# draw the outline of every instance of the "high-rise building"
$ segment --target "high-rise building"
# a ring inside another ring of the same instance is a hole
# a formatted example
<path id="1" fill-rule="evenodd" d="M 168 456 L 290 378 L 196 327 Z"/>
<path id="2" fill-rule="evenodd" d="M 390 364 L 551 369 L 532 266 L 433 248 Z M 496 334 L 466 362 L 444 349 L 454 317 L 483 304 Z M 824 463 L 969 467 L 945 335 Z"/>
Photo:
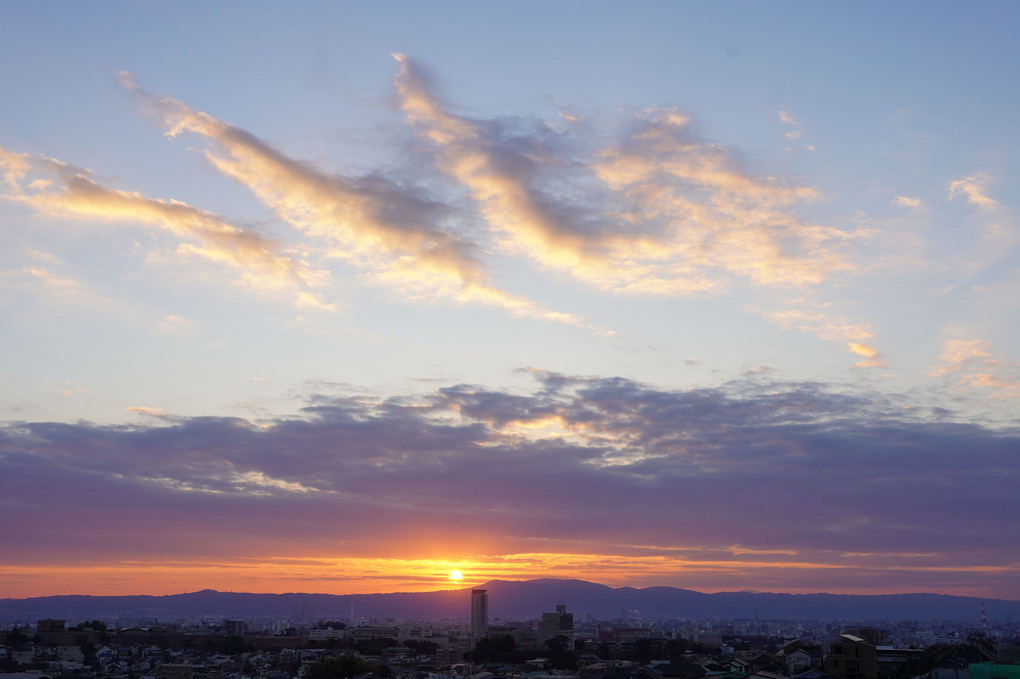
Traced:
<path id="1" fill-rule="evenodd" d="M 488 629 L 488 603 L 487 590 L 481 589 L 473 589 L 471 597 L 471 626 L 470 630 L 473 643 L 487 635 Z"/>
<path id="2" fill-rule="evenodd" d="M 244 621 L 240 620 L 236 620 L 224 619 L 222 626 L 224 636 L 244 636 L 246 629 L 246 625 Z"/>
<path id="3" fill-rule="evenodd" d="M 573 648 L 574 635 L 573 618 L 573 613 L 567 613 L 565 604 L 557 604 L 555 613 L 543 613 L 539 628 L 537 641 L 542 644 L 558 636 L 563 636 L 566 640 L 569 648 Z"/>

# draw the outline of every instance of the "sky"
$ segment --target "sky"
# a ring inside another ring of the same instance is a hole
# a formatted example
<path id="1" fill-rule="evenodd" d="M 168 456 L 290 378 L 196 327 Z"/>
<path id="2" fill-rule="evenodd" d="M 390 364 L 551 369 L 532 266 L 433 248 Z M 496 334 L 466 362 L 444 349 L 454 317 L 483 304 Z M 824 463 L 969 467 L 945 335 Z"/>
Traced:
<path id="1" fill-rule="evenodd" d="M 877 593 L 924 592 L 1020 599 L 1020 100 L 1015 84 L 1020 6 L 1013 2 L 513 2 L 6 3 L 0 11 L 0 498 L 5 548 L 0 551 L 0 597 L 237 591 L 350 593 L 436 590 L 501 579 L 578 578 L 616 586 L 666 585 L 704 591 Z"/>

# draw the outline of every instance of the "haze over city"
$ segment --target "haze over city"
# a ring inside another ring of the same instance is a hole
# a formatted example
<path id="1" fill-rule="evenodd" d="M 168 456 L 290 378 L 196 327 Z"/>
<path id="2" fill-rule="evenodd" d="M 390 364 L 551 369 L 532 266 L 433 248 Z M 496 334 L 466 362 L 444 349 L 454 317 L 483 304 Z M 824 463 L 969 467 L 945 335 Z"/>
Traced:
<path id="1" fill-rule="evenodd" d="M 805 3 L 684 2 L 610 3 L 117 3 L 7 3 L 0 11 L 0 503 L 0 598 L 222 591 L 352 593 L 457 590 L 497 579 L 576 578 L 618 587 L 666 585 L 705 592 L 937 593 L 1020 600 L 1020 275 L 1017 3 Z"/>

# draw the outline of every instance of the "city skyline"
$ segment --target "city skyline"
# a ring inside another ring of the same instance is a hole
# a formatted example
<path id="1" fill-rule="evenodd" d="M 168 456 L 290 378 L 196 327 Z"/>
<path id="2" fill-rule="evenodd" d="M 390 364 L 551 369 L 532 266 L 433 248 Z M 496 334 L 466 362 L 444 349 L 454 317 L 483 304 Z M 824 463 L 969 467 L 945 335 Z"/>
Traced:
<path id="1" fill-rule="evenodd" d="M 1020 49 L 1012 34 L 1020 9 L 1008 2 L 834 5 L 651 2 L 635 8 L 606 3 L 270 4 L 185 4 L 9 5 L 0 24 L 0 70 L 7 94 L 0 130 L 0 474 L 7 545 L 0 559 L 0 598 L 68 594 L 169 594 L 201 589 L 354 593 L 460 589 L 495 579 L 576 578 L 620 587 L 665 585 L 707 592 L 938 593 L 1020 600 L 1020 268 L 1018 94 L 1009 84 Z"/>

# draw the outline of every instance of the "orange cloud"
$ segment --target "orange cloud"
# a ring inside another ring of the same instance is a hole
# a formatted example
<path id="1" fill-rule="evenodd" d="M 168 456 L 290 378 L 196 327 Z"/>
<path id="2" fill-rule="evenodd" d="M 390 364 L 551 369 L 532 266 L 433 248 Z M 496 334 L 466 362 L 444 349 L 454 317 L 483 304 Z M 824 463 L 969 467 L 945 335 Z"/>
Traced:
<path id="1" fill-rule="evenodd" d="M 968 388 L 984 390 L 993 398 L 1015 399 L 1020 397 L 1020 363 L 1012 362 L 989 351 L 990 342 L 983 340 L 950 339 L 946 343 L 939 363 L 928 372 L 932 377 L 949 379 L 957 389 Z"/>
<path id="2" fill-rule="evenodd" d="M 999 202 L 989 197 L 986 192 L 987 185 L 991 179 L 987 174 L 980 173 L 953 181 L 949 185 L 949 200 L 958 197 L 964 197 L 968 202 L 986 210 L 996 210 L 1002 206 Z"/>
<path id="3" fill-rule="evenodd" d="M 547 266 L 561 269 L 602 289 L 627 293 L 678 295 L 711 291 L 725 284 L 727 275 L 737 275 L 765 285 L 811 286 L 839 272 L 854 269 L 843 250 L 853 234 L 800 221 L 791 208 L 818 197 L 813 188 L 787 186 L 774 179 L 757 179 L 741 167 L 731 150 L 697 139 L 687 116 L 672 109 L 646 111 L 637 116 L 633 132 L 616 145 L 595 154 L 590 162 L 569 157 L 537 139 L 507 139 L 494 124 L 450 113 L 433 91 L 428 78 L 414 60 L 395 54 L 400 69 L 395 81 L 399 103 L 409 123 L 433 145 L 437 166 L 467 189 L 504 250 L 523 252 Z M 568 185 L 570 191 L 558 193 L 553 187 Z M 563 194 L 582 196 L 569 200 Z"/>
<path id="4" fill-rule="evenodd" d="M 882 367 L 886 365 L 878 350 L 866 342 L 874 336 L 867 325 L 853 322 L 843 317 L 831 314 L 825 309 L 812 308 L 808 300 L 795 300 L 799 308 L 765 313 L 765 316 L 782 327 L 796 329 L 815 335 L 821 339 L 845 345 L 848 351 L 864 358 L 856 363 L 855 367 L 863 368 Z"/>
<path id="5" fill-rule="evenodd" d="M 903 580 L 922 575 L 945 574 L 984 574 L 1008 578 L 1017 572 L 1016 566 L 932 565 L 928 554 L 829 553 L 802 554 L 780 550 L 761 550 L 736 547 L 729 549 L 680 549 L 673 553 L 626 554 L 606 551 L 538 552 L 463 555 L 451 558 L 339 558 L 316 556 L 246 558 L 235 561 L 96 561 L 72 564 L 0 565 L 0 591 L 16 592 L 19 597 L 88 593 L 93 595 L 174 594 L 208 588 L 236 592 L 239 581 L 246 592 L 305 591 L 338 594 L 362 594 L 382 592 L 418 592 L 462 589 L 494 580 L 524 580 L 542 578 L 575 578 L 615 586 L 645 586 L 676 583 L 687 588 L 710 592 L 734 587 L 751 588 L 757 582 L 783 583 L 783 591 L 808 594 L 819 590 L 809 582 L 816 575 L 832 579 L 865 573 L 900 572 Z M 896 584 L 870 584 L 847 588 L 858 593 L 903 591 Z M 464 580 L 452 583 L 448 575 L 453 568 L 461 571 Z M 877 557 L 883 558 L 883 566 L 874 566 Z"/>
<path id="6" fill-rule="evenodd" d="M 68 218 L 81 218 L 152 225 L 198 242 L 181 244 L 178 251 L 195 254 L 232 266 L 244 272 L 246 283 L 257 286 L 298 289 L 307 295 L 315 276 L 304 264 L 281 253 L 278 243 L 229 223 L 222 217 L 179 201 L 148 198 L 137 192 L 129 192 L 105 187 L 93 180 L 89 172 L 54 159 L 15 154 L 0 149 L 0 161 L 10 188 L 5 198 L 29 207 L 39 214 Z"/>
<path id="7" fill-rule="evenodd" d="M 328 253 L 366 270 L 373 281 L 395 288 L 410 296 L 482 303 L 504 308 L 516 315 L 587 327 L 577 316 L 548 310 L 535 302 L 488 285 L 488 274 L 478 258 L 478 247 L 439 225 L 450 216 L 447 207 L 410 188 L 376 175 L 349 177 L 325 174 L 274 149 L 251 134 L 168 97 L 158 97 L 139 88 L 128 73 L 118 75 L 122 85 L 139 96 L 162 117 L 171 138 L 185 132 L 196 133 L 212 141 L 223 154 L 206 151 L 206 157 L 219 171 L 248 188 L 280 217 L 310 235 L 326 239 L 334 245 Z"/>

